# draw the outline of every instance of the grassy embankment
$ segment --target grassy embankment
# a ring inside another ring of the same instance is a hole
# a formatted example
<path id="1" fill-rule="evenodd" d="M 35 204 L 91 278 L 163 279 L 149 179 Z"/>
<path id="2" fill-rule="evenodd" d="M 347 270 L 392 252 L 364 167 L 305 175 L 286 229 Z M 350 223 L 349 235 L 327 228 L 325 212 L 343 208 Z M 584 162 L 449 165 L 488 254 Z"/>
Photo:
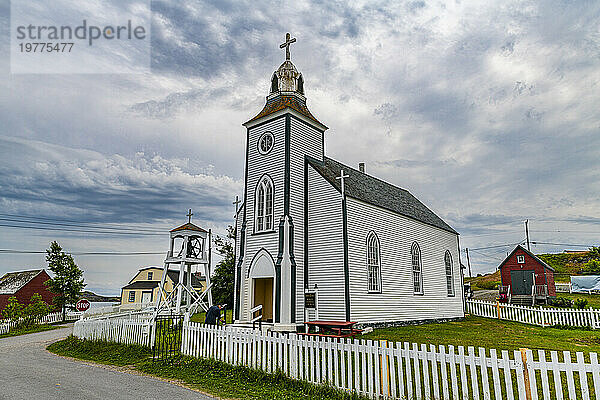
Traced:
<path id="1" fill-rule="evenodd" d="M 290 379 L 281 374 L 270 374 L 244 367 L 232 366 L 219 361 L 181 357 L 174 362 L 152 361 L 150 349 L 144 347 L 104 342 L 86 341 L 71 337 L 48 346 L 48 350 L 56 354 L 110 365 L 125 366 L 155 376 L 178 381 L 191 388 L 224 398 L 249 399 L 324 399 L 356 400 L 364 398 L 326 386 L 319 386 Z"/>

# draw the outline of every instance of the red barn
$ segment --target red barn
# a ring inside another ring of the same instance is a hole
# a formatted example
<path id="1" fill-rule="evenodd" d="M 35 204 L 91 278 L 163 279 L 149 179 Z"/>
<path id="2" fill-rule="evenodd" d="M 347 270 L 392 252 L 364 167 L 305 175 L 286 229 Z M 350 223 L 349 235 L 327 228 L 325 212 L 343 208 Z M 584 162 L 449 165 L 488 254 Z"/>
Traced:
<path id="1" fill-rule="evenodd" d="M 556 296 L 554 277 L 554 269 L 522 246 L 518 245 L 506 258 L 500 265 L 502 290 L 509 293 L 512 302 L 527 304 L 532 304 L 536 301 L 541 300 L 547 301 L 548 299 Z"/>
<path id="2" fill-rule="evenodd" d="M 53 298 L 58 296 L 49 290 L 44 283 L 51 278 L 43 268 L 36 270 L 22 271 L 6 273 L 0 280 L 0 312 L 7 306 L 9 297 L 15 296 L 20 304 L 29 304 L 31 297 L 34 293 L 40 294 L 45 302 L 51 305 L 53 304 Z"/>

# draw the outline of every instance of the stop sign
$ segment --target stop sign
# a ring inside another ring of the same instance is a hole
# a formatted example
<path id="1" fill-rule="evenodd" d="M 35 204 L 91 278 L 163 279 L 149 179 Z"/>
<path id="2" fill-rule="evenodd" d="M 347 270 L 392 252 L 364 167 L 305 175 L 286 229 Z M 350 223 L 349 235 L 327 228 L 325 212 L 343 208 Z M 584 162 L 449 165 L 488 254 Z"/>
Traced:
<path id="1" fill-rule="evenodd" d="M 88 310 L 90 307 L 90 303 L 89 301 L 85 299 L 80 299 L 76 304 L 76 309 L 81 312 Z"/>

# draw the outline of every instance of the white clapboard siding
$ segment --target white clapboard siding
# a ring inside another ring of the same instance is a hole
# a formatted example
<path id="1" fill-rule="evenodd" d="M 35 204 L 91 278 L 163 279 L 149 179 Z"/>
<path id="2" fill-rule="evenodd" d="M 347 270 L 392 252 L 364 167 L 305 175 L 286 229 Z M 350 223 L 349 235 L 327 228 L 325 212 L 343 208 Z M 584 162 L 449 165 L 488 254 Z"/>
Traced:
<path id="1" fill-rule="evenodd" d="M 280 218 L 283 214 L 285 149 L 285 118 L 281 117 L 275 120 L 249 130 L 248 137 L 247 174 L 246 178 L 247 182 L 245 204 L 245 218 L 246 224 L 244 254 L 243 259 L 240 304 L 240 310 L 252 308 L 247 304 L 250 300 L 249 296 L 243 296 L 244 279 L 248 276 L 252 261 L 257 252 L 264 248 L 274 260 L 278 256 L 278 235 L 277 231 Z M 273 181 L 274 196 L 273 201 L 274 230 L 270 233 L 263 233 L 255 235 L 255 223 L 254 219 L 255 213 L 255 190 L 260 180 L 266 173 Z M 261 136 L 268 131 L 274 135 L 274 142 L 272 150 L 267 154 L 261 154 L 258 150 L 258 142 Z M 241 313 L 240 317 L 245 317 Z"/>
<path id="2" fill-rule="evenodd" d="M 600 328 L 600 309 L 568 309 L 524 306 L 491 302 L 479 300 L 467 300 L 467 313 L 478 316 L 513 321 L 545 327 L 557 325 L 567 325 L 575 327 L 591 327 L 595 329 Z"/>
<path id="3" fill-rule="evenodd" d="M 318 159 L 322 159 L 324 150 L 323 133 L 291 116 L 290 127 L 290 216 L 292 217 L 294 226 L 294 253 L 296 265 L 296 288 L 295 292 L 296 300 L 296 321 L 304 321 L 304 292 L 303 288 L 304 278 L 304 267 L 305 260 L 304 249 L 304 175 L 305 155 Z"/>
<path id="4" fill-rule="evenodd" d="M 294 334 L 267 333 L 224 327 L 210 327 L 195 323 L 183 323 L 182 353 L 190 356 L 216 359 L 234 365 L 251 367 L 271 373 L 280 370 L 289 377 L 319 384 L 327 384 L 374 398 L 445 399 L 520 400 L 525 398 L 527 375 L 532 399 L 597 399 L 600 394 L 600 368 L 596 352 L 590 354 L 563 352 L 526 351 L 524 357 L 520 351 L 499 353 L 494 349 L 434 346 L 405 343 L 379 342 L 321 337 L 306 337 Z"/>
<path id="5" fill-rule="evenodd" d="M 348 198 L 347 203 L 349 262 L 351 309 L 351 320 L 361 322 L 373 321 L 374 315 L 378 321 L 386 322 L 464 317 L 458 247 L 458 238 L 455 234 L 352 198 Z M 372 231 L 376 233 L 380 241 L 381 293 L 368 293 L 366 257 L 366 237 Z M 412 242 L 417 242 L 421 250 L 423 285 L 423 294 L 414 295 L 413 284 L 411 250 Z M 453 274 L 454 296 L 448 296 L 444 258 L 447 250 L 451 252 Z"/>
<path id="6" fill-rule="evenodd" d="M 318 318 L 325 320 L 346 320 L 345 311 L 344 284 L 343 243 L 342 213 L 340 193 L 315 170 L 312 166 L 308 166 L 309 191 L 308 222 L 308 246 L 309 250 L 308 269 L 308 287 L 312 289 L 317 286 L 317 298 Z"/>

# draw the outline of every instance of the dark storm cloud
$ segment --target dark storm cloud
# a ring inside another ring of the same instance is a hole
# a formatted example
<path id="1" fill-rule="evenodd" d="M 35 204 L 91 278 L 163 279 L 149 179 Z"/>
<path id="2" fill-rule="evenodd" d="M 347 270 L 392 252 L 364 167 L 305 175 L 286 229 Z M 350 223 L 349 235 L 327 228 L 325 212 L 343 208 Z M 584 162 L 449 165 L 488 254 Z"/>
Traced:
<path id="1" fill-rule="evenodd" d="M 228 223 L 231 218 L 229 208 L 231 193 L 239 192 L 240 183 L 226 177 L 203 174 L 191 174 L 185 171 L 187 164 L 186 160 L 170 160 L 157 156 L 136 155 L 135 159 L 127 159 L 118 155 L 104 156 L 99 153 L 87 152 L 5 137 L 0 139 L 0 149 L 19 152 L 17 157 L 2 151 L 0 155 L 5 162 L 0 167 L 0 185 L 2 189 L 2 201 L 5 207 L 13 203 L 14 208 L 5 210 L 15 214 L 36 208 L 46 216 L 59 217 L 66 215 L 81 217 L 87 221 L 113 223 L 165 221 L 180 219 L 187 208 L 193 208 L 197 219 L 214 223 Z"/>

